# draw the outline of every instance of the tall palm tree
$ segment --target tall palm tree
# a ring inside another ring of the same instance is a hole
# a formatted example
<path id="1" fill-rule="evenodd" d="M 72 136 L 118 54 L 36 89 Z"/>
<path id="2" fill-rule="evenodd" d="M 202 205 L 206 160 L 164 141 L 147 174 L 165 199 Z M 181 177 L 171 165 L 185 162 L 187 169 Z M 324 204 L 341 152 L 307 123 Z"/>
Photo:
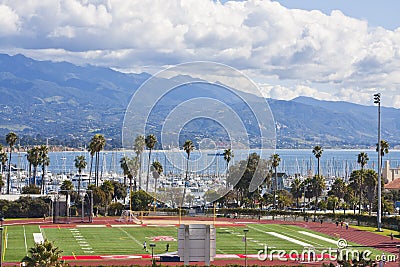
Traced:
<path id="1" fill-rule="evenodd" d="M 45 187 L 45 172 L 46 166 L 49 166 L 50 162 L 50 160 L 48 156 L 48 147 L 45 145 L 41 145 L 39 148 L 39 163 L 42 167 L 42 178 L 41 187 L 41 191 L 44 195 Z"/>
<path id="2" fill-rule="evenodd" d="M 229 149 L 225 149 L 223 153 L 224 159 L 226 162 L 226 187 L 228 187 L 229 173 L 229 164 L 231 160 L 234 156 L 233 152 L 230 147 Z"/>
<path id="3" fill-rule="evenodd" d="M 135 138 L 134 145 L 134 150 L 138 159 L 139 166 L 138 171 L 138 179 L 139 187 L 140 189 L 142 185 L 141 174 L 141 170 L 142 154 L 146 145 L 145 141 L 145 137 L 143 135 L 139 135 Z"/>
<path id="4" fill-rule="evenodd" d="M 383 159 L 384 155 L 389 153 L 389 143 L 387 141 L 383 140 L 381 140 L 380 151 L 381 149 L 381 157 L 380 162 L 381 160 L 380 164 L 381 162 L 381 168 L 383 167 L 382 162 L 383 164 Z M 379 148 L 378 143 L 376 145 L 376 152 L 378 152 Z"/>
<path id="5" fill-rule="evenodd" d="M 5 173 L 4 172 L 4 167 L 5 167 L 8 160 L 7 153 L 3 151 L 0 148 L 0 154 L 1 170 L 1 174 Z"/>
<path id="6" fill-rule="evenodd" d="M 32 165 L 33 167 L 33 183 L 35 187 L 36 185 L 37 168 L 40 164 L 40 158 L 39 151 L 39 147 L 35 146 L 27 151 L 27 155 L 26 156 L 30 166 L 29 168 L 30 170 Z"/>
<path id="7" fill-rule="evenodd" d="M 78 170 L 79 177 L 78 184 L 78 195 L 80 194 L 81 178 L 81 174 L 82 170 L 86 168 L 87 164 L 86 160 L 84 155 L 79 155 L 81 156 L 76 156 L 74 160 L 75 166 Z"/>
<path id="8" fill-rule="evenodd" d="M 150 168 L 151 154 L 152 150 L 155 146 L 157 142 L 157 139 L 155 135 L 151 134 L 145 138 L 145 144 L 148 149 L 149 149 L 148 164 L 147 176 L 146 183 L 146 192 L 148 192 L 148 186 L 149 180 Z"/>
<path id="9" fill-rule="evenodd" d="M 188 181 L 189 163 L 190 155 L 191 153 L 194 149 L 195 148 L 192 141 L 190 140 L 186 140 L 184 144 L 183 143 L 183 148 L 187 155 L 186 167 L 186 171 L 184 185 L 184 190 L 182 199 L 181 203 L 181 207 L 183 206 L 185 198 L 186 193 L 186 189 Z"/>
<path id="10" fill-rule="evenodd" d="M 358 156 L 357 163 L 360 164 L 361 168 L 360 178 L 359 185 L 360 185 L 359 190 L 359 214 L 361 214 L 362 198 L 362 190 L 363 186 L 361 186 L 363 183 L 363 178 L 364 168 L 367 163 L 369 159 L 367 153 L 363 152 L 362 152 L 358 154 Z"/>
<path id="11" fill-rule="evenodd" d="M 290 190 L 290 192 L 296 200 L 296 206 L 298 209 L 299 205 L 299 198 L 301 198 L 303 193 L 303 191 L 302 184 L 299 178 L 295 178 L 292 182 Z"/>
<path id="12" fill-rule="evenodd" d="M 321 146 L 318 145 L 313 148 L 312 152 L 317 159 L 317 165 L 318 163 L 317 168 L 318 168 L 317 171 L 318 177 L 320 174 L 320 159 L 322 155 L 323 150 Z"/>
<path id="13" fill-rule="evenodd" d="M 104 148 L 106 144 L 106 140 L 104 136 L 101 134 L 95 134 L 93 137 L 89 146 L 89 148 L 94 150 L 95 154 L 95 185 L 98 186 L 99 186 L 99 175 L 100 157 L 100 150 L 101 152 Z"/>
<path id="14" fill-rule="evenodd" d="M 129 159 L 130 158 L 125 155 L 120 159 L 120 166 L 123 171 L 124 179 L 124 184 L 126 187 L 126 177 L 128 176 L 130 172 L 128 164 Z"/>
<path id="15" fill-rule="evenodd" d="M 274 196 L 273 205 L 273 206 L 275 210 L 277 206 L 276 199 L 276 193 L 278 185 L 277 172 L 277 167 L 278 167 L 281 160 L 278 154 L 273 154 L 271 157 L 271 165 L 274 169 L 275 176 L 274 183 L 274 191 L 273 198 Z"/>
<path id="16" fill-rule="evenodd" d="M 312 179 L 311 181 L 312 187 L 312 191 L 315 198 L 314 218 L 315 221 L 316 216 L 316 212 L 318 203 L 318 199 L 322 194 L 322 193 L 326 186 L 323 176 L 319 175 L 315 175 Z"/>
<path id="17" fill-rule="evenodd" d="M 157 190 L 156 192 L 157 186 L 157 180 L 161 174 L 162 172 L 163 174 L 163 168 L 162 164 L 158 161 L 154 161 L 152 164 L 152 167 L 154 171 L 153 176 L 155 178 L 154 195 L 154 201 L 155 205 L 154 209 L 156 206 L 156 201 L 157 194 L 156 196 Z"/>
<path id="18" fill-rule="evenodd" d="M 7 194 L 10 194 L 10 189 L 11 183 L 10 185 L 11 175 L 11 166 L 12 152 L 13 148 L 16 143 L 18 139 L 18 136 L 13 132 L 9 132 L 6 136 L 6 141 L 10 148 L 9 155 L 9 164 L 7 182 Z"/>
<path id="19" fill-rule="evenodd" d="M 88 183 L 90 186 L 91 182 L 92 169 L 93 163 L 93 159 L 96 153 L 95 148 L 95 140 L 93 140 L 93 137 L 89 144 L 88 149 L 89 152 L 91 157 L 90 164 L 89 175 L 89 179 Z"/>

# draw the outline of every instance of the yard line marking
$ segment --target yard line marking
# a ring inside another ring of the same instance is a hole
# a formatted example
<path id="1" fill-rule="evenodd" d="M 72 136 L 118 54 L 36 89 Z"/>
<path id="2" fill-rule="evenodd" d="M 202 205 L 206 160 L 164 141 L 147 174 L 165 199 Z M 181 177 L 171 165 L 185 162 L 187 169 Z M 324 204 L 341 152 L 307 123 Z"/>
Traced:
<path id="1" fill-rule="evenodd" d="M 274 236 L 285 240 L 302 246 L 311 246 L 310 244 L 306 243 L 288 236 L 284 235 L 274 232 L 269 232 L 257 229 L 258 228 L 254 227 L 248 225 L 248 229 L 249 228 L 256 230 L 256 231 L 272 235 Z"/>
<path id="2" fill-rule="evenodd" d="M 142 243 L 140 242 L 127 232 L 122 228 L 120 227 L 118 228 L 116 229 L 118 229 L 124 233 L 138 244 L 141 246 L 142 246 Z"/>
<path id="3" fill-rule="evenodd" d="M 26 252 L 26 256 L 28 256 L 28 250 L 26 236 L 26 231 L 25 226 L 23 226 L 24 238 Z"/>
<path id="4" fill-rule="evenodd" d="M 300 233 L 314 238 L 319 239 L 323 241 L 337 245 L 338 241 L 315 234 L 309 232 L 303 231 L 297 231 Z"/>
<path id="5" fill-rule="evenodd" d="M 286 233 L 289 236 L 295 237 L 301 239 L 299 240 L 304 240 L 309 242 L 315 245 L 322 247 L 325 245 L 322 244 L 314 241 L 310 241 L 305 238 L 302 238 L 292 234 Z M 291 231 L 294 232 L 296 231 L 290 228 L 291 227 L 286 227 L 282 225 L 277 225 L 277 226 L 287 230 L 287 231 Z"/>
<path id="6" fill-rule="evenodd" d="M 274 236 L 288 241 L 302 246 L 304 247 L 308 247 L 312 246 L 312 245 L 301 241 L 288 236 L 284 235 L 274 232 L 266 232 L 266 233 Z"/>

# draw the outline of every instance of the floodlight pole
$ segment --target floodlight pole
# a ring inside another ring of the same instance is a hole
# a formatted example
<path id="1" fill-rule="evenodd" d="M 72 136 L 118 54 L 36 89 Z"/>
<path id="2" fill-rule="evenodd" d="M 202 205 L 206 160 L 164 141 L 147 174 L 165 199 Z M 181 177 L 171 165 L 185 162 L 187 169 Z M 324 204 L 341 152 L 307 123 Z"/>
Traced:
<path id="1" fill-rule="evenodd" d="M 0 222 L 1 222 L 0 233 L 0 237 L 1 235 L 0 240 L 0 267 L 2 267 L 3 259 L 3 224 L 4 218 L 1 213 Z"/>
<path id="2" fill-rule="evenodd" d="M 374 103 L 379 105 L 378 106 L 378 156 L 378 197 L 377 195 L 378 200 L 377 219 L 377 231 L 382 231 L 381 224 L 382 205 L 381 200 L 381 136 L 380 138 L 381 124 L 380 119 L 381 115 L 381 111 L 380 106 L 381 108 L 381 103 L 380 99 L 381 95 L 380 93 L 376 93 L 375 95 L 374 93 Z"/>
<path id="3" fill-rule="evenodd" d="M 152 253 L 151 260 L 152 258 L 152 265 L 153 267 L 155 263 L 154 260 L 154 247 L 156 247 L 156 244 L 152 243 L 150 245 Z"/>
<path id="4" fill-rule="evenodd" d="M 247 229 L 243 229 L 244 234 L 245 250 L 245 256 L 244 254 L 245 258 L 245 267 L 247 267 L 247 232 L 250 230 L 246 228 Z"/>

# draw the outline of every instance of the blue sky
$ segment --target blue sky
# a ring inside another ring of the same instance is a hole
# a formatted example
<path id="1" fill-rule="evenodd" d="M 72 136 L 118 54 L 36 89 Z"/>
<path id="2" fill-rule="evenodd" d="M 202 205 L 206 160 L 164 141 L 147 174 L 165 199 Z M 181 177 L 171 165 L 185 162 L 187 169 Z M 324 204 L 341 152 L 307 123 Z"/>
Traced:
<path id="1" fill-rule="evenodd" d="M 400 27 L 400 17 L 398 12 L 400 11 L 400 1 L 396 0 L 381 0 L 377 1 L 373 0 L 274 0 L 289 8 L 297 8 L 307 10 L 314 10 L 312 9 L 320 10 L 326 14 L 330 14 L 333 9 L 341 10 L 345 15 L 356 18 L 369 21 L 367 22 L 372 26 L 380 26 L 392 30 Z"/>
<path id="2" fill-rule="evenodd" d="M 127 72 L 144 72 L 155 73 L 167 67 L 191 61 L 210 61 L 225 64 L 242 71 L 257 84 L 265 97 L 287 100 L 300 96 L 307 96 L 323 100 L 346 101 L 372 106 L 374 93 L 381 92 L 383 106 L 400 108 L 400 17 L 397 13 L 400 8 L 400 0 L 371 1 L 367 0 L 259 0 L 231 1 L 203 0 L 156 0 L 152 1 L 134 0 L 33 0 L 27 2 L 23 0 L 0 0 L 0 52 L 10 54 L 20 53 L 39 60 L 67 61 L 77 64 L 90 64 L 108 67 Z"/>

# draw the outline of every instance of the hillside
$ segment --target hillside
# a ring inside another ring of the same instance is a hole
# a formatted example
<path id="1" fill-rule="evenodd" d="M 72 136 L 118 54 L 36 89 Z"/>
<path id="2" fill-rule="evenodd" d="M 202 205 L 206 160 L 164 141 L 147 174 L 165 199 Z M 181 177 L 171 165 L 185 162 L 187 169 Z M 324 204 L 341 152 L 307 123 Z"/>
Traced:
<path id="1" fill-rule="evenodd" d="M 20 145 L 47 140 L 52 144 L 61 144 L 71 146 L 84 146 L 95 132 L 106 135 L 108 146 L 121 147 L 121 129 L 125 110 L 133 93 L 150 75 L 145 73 L 137 74 L 125 74 L 107 68 L 91 66 L 78 66 L 65 62 L 36 61 L 21 55 L 11 56 L 0 54 L 0 136 L 4 136 L 10 131 L 14 131 L 22 137 Z M 322 101 L 305 97 L 301 97 L 288 101 L 267 99 L 275 119 L 277 130 L 278 148 L 293 148 L 310 147 L 318 143 L 326 147 L 345 147 L 372 146 L 376 143 L 377 113 L 376 107 L 343 102 Z M 400 109 L 382 108 L 382 138 L 389 141 L 391 145 L 400 144 Z M 193 91 L 183 90 L 177 94 L 166 97 L 154 113 L 151 124 L 156 125 L 162 121 L 162 116 L 178 102 L 197 95 Z M 184 137 L 191 138 L 201 135 L 211 137 L 215 129 L 211 122 L 199 121 L 191 124 Z M 234 98 L 226 101 L 235 106 Z M 190 77 L 175 77 L 181 79 L 190 80 Z M 238 111 L 243 107 L 237 106 Z M 224 98 L 222 94 L 217 97 Z"/>

